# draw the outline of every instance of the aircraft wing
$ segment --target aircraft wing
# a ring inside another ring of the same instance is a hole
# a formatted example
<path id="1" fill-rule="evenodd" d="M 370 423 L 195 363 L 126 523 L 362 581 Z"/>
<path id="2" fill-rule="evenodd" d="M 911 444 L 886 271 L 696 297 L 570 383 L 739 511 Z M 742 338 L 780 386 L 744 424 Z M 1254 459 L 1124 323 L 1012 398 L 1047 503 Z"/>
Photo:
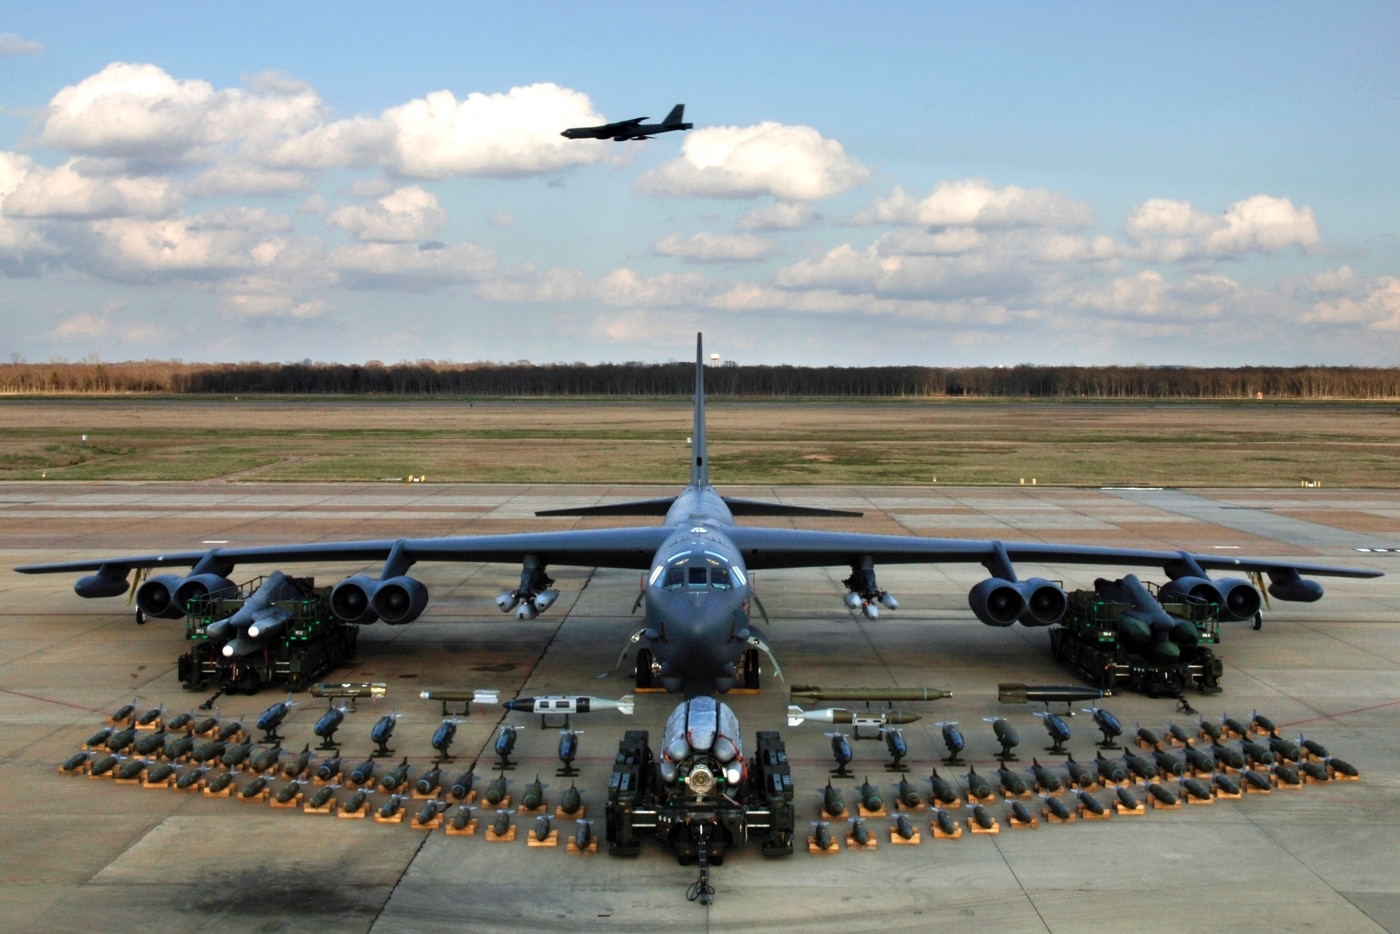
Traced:
<path id="1" fill-rule="evenodd" d="M 192 567 L 211 555 L 230 564 L 327 561 L 383 561 L 394 551 L 412 563 L 421 561 L 518 563 L 530 555 L 546 564 L 633 569 L 649 569 L 653 555 L 674 530 L 661 525 L 631 528 L 557 531 L 533 533 L 417 539 L 395 539 L 228 548 L 29 565 L 15 568 L 17 572 L 29 574 L 167 567 Z"/>
<path id="2" fill-rule="evenodd" d="M 750 570 L 854 564 L 866 556 L 878 564 L 957 563 L 997 562 L 999 547 L 1011 562 L 1161 567 L 1190 558 L 1204 570 L 1234 570 L 1244 572 L 1292 571 L 1306 575 L 1358 578 L 1381 577 L 1383 572 L 1269 559 L 1060 544 L 1003 542 L 991 540 L 931 538 L 736 526 L 726 533 L 740 550 Z"/>

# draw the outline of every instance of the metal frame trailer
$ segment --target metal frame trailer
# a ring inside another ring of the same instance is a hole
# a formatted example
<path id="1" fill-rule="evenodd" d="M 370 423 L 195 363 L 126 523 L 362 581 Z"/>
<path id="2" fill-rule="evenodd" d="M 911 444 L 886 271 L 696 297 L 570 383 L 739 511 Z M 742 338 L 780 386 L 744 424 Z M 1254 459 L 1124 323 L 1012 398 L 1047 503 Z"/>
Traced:
<path id="1" fill-rule="evenodd" d="M 1200 637 L 1195 646 L 1183 646 L 1178 660 L 1156 659 L 1137 652 L 1120 635 L 1118 622 L 1135 608 L 1130 605 L 1108 601 L 1092 589 L 1068 592 L 1068 607 L 1063 622 L 1049 629 L 1053 657 L 1095 686 L 1107 690 L 1126 687 L 1153 697 L 1178 695 L 1190 685 L 1205 694 L 1219 694 L 1223 665 L 1210 646 L 1219 644 L 1219 611 L 1214 604 L 1188 598 L 1185 602 L 1168 602 L 1161 605 L 1169 615 L 1192 622 Z M 1157 590 L 1153 584 L 1147 584 L 1149 590 Z"/>
<path id="2" fill-rule="evenodd" d="M 241 585 L 236 592 L 224 592 L 190 603 L 186 619 L 186 637 L 192 644 L 190 650 L 178 659 L 178 678 L 188 690 L 201 690 L 213 684 L 226 693 L 253 693 L 267 685 L 282 684 L 294 690 L 303 688 L 331 669 L 354 655 L 359 627 L 336 619 L 330 608 L 330 587 L 315 587 L 313 577 L 291 579 L 303 595 L 301 599 L 278 601 L 271 605 L 290 613 L 287 628 L 265 642 L 260 651 L 239 657 L 225 658 L 221 652 L 222 646 L 206 633 L 207 626 L 236 612 L 265 579 L 260 577 Z"/>
<path id="3" fill-rule="evenodd" d="M 682 866 L 697 862 L 721 865 L 727 848 L 760 838 L 764 857 L 792 855 L 794 822 L 792 778 L 784 744 L 776 731 L 758 731 L 756 753 L 750 760 L 748 779 L 737 800 L 719 795 L 700 798 L 687 794 L 683 784 L 670 788 L 661 781 L 647 731 L 630 730 L 621 741 L 608 788 L 605 838 L 612 856 L 636 856 L 641 850 L 641 834 L 655 834 L 667 848 L 675 852 Z"/>

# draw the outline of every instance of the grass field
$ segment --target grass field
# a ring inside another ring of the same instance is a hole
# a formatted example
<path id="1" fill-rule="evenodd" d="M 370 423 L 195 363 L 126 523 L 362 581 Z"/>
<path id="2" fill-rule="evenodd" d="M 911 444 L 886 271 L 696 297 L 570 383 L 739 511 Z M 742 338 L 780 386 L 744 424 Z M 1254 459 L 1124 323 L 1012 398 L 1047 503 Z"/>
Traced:
<path id="1" fill-rule="evenodd" d="M 720 399 L 709 403 L 711 477 L 719 484 L 1010 484 L 1288 487 L 1309 480 L 1336 487 L 1400 487 L 1400 414 L 1393 405 L 1236 403 L 1209 404 L 944 402 L 733 402 Z M 373 481 L 424 475 L 428 482 L 599 483 L 683 483 L 687 477 L 690 400 L 476 401 L 307 400 L 299 398 L 7 398 L 0 399 L 0 479 L 128 480 Z"/>

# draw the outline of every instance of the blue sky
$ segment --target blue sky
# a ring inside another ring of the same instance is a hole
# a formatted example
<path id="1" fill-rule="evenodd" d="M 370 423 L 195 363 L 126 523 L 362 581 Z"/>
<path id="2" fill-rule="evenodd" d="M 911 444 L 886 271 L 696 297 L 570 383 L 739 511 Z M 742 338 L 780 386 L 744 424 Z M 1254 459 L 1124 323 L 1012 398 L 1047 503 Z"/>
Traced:
<path id="1" fill-rule="evenodd" d="M 0 353 L 45 359 L 603 361 L 684 359 L 694 330 L 727 360 L 800 364 L 1397 364 L 1400 360 L 1400 216 L 1395 167 L 1400 146 L 1400 8 L 1393 4 L 826 4 L 1 4 L 0 9 Z M 681 100 L 696 129 L 639 144 L 562 140 L 564 127 L 645 115 L 657 120 Z"/>

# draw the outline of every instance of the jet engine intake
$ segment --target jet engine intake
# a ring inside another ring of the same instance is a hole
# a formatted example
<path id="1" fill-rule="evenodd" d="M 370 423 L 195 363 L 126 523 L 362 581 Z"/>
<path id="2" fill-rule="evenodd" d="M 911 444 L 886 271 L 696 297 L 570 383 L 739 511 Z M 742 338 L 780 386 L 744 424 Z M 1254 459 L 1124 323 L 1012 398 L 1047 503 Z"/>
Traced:
<path id="1" fill-rule="evenodd" d="M 237 585 L 220 574 L 202 573 L 185 577 L 171 595 L 176 605 L 183 610 L 191 600 L 201 599 L 207 596 L 225 591 L 238 592 Z"/>
<path id="2" fill-rule="evenodd" d="M 1002 627 L 1010 626 L 1019 618 L 1028 612 L 1026 598 L 1017 583 L 999 578 L 990 578 L 975 585 L 969 593 L 969 606 L 980 621 L 988 625 Z"/>
<path id="3" fill-rule="evenodd" d="M 1032 578 L 1013 585 L 1021 592 L 1027 609 L 1018 617 L 1022 625 L 1034 627 L 1054 625 L 1062 619 L 1067 609 L 1067 597 L 1058 583 L 1042 578 Z"/>
<path id="4" fill-rule="evenodd" d="M 174 594 L 184 579 L 176 575 L 167 574 L 150 577 L 137 589 L 135 600 L 137 606 L 147 618 L 178 619 L 185 615 L 183 606 L 175 601 Z"/>
<path id="5" fill-rule="evenodd" d="M 1220 609 L 1221 618 L 1235 621 L 1251 619 L 1260 611 L 1262 604 L 1260 593 L 1246 580 L 1229 578 L 1214 580 L 1203 577 L 1182 577 L 1171 581 L 1160 589 L 1159 598 L 1162 602 L 1189 597 L 1216 604 Z"/>
<path id="6" fill-rule="evenodd" d="M 380 584 L 378 580 L 362 575 L 354 575 L 336 584 L 331 593 L 331 608 L 336 617 L 344 622 L 366 624 L 376 622 L 378 617 L 371 605 L 371 601 Z"/>
<path id="7" fill-rule="evenodd" d="M 407 624 L 417 619 L 426 607 L 429 599 L 427 588 L 419 581 L 406 575 L 402 575 L 380 582 L 370 600 L 370 608 L 384 622 L 391 625 Z"/>

